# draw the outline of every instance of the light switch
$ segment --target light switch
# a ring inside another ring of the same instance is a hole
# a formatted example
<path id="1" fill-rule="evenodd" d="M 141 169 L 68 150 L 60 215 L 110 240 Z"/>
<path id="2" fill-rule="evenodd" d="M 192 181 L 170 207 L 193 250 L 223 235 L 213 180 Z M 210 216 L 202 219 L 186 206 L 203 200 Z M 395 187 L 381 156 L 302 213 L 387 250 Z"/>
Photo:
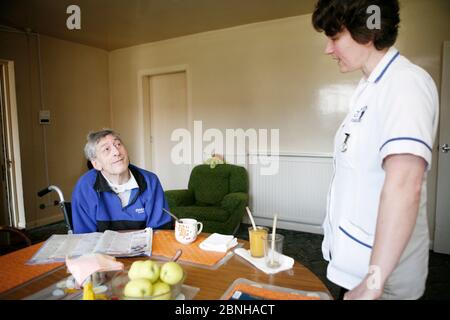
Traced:
<path id="1" fill-rule="evenodd" d="M 40 124 L 44 124 L 46 125 L 50 124 L 50 110 L 40 110 L 39 113 L 39 122 Z"/>

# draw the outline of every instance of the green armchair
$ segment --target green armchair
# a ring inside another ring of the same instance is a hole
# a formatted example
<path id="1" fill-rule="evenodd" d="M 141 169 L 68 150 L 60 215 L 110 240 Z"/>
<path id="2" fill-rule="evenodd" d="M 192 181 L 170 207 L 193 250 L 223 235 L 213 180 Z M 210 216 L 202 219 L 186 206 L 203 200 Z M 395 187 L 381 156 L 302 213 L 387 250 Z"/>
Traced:
<path id="1" fill-rule="evenodd" d="M 249 197 L 248 192 L 248 177 L 246 169 L 243 167 L 229 164 L 221 164 L 212 169 L 209 165 L 201 165 L 194 167 L 191 173 L 187 190 L 169 190 L 165 192 L 169 207 L 172 213 L 179 218 L 193 218 L 203 223 L 203 231 L 208 233 L 235 234 L 245 213 L 245 208 L 248 204 Z"/>

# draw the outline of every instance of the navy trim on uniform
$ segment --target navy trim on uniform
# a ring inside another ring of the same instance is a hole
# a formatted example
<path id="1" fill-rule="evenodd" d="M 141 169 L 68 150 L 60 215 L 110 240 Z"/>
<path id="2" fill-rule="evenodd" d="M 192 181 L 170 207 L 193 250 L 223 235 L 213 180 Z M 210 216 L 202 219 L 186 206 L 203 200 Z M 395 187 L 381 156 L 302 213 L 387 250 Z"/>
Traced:
<path id="1" fill-rule="evenodd" d="M 393 63 L 393 62 L 399 55 L 400 53 L 399 50 L 389 62 L 386 66 L 382 72 L 375 81 L 376 84 L 381 78 L 382 78 L 384 74 L 392 63 Z"/>
<path id="2" fill-rule="evenodd" d="M 417 142 L 421 143 L 427 147 L 430 151 L 431 152 L 432 152 L 432 148 L 425 142 L 419 139 L 408 137 L 397 137 L 399 138 L 395 138 L 387 140 L 380 148 L 379 151 L 381 151 L 385 145 L 389 143 L 390 142 L 401 140 L 408 140 Z"/>
<path id="3" fill-rule="evenodd" d="M 369 245 L 357 239 L 351 235 L 340 226 L 339 225 L 339 229 L 346 235 L 353 240 L 366 247 L 370 249 L 372 249 L 372 246 Z"/>

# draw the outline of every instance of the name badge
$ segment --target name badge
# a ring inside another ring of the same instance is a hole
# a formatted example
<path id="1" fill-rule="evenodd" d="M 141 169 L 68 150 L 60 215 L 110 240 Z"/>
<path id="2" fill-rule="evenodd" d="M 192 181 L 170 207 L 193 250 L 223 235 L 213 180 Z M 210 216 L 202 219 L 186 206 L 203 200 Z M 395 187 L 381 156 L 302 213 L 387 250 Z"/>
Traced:
<path id="1" fill-rule="evenodd" d="M 366 106 L 359 108 L 353 115 L 350 122 L 361 122 L 361 120 L 363 116 L 367 109 L 367 106 Z"/>

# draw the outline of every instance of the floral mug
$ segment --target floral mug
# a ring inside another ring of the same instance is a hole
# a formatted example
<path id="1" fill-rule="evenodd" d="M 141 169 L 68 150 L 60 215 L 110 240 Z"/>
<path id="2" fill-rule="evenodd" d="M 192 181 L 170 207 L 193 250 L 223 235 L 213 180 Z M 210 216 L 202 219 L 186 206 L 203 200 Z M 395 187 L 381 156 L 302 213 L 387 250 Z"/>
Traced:
<path id="1" fill-rule="evenodd" d="M 203 227 L 203 224 L 195 219 L 182 218 L 175 222 L 175 237 L 177 241 L 183 244 L 189 244 L 195 241 L 197 237 L 201 232 Z"/>

